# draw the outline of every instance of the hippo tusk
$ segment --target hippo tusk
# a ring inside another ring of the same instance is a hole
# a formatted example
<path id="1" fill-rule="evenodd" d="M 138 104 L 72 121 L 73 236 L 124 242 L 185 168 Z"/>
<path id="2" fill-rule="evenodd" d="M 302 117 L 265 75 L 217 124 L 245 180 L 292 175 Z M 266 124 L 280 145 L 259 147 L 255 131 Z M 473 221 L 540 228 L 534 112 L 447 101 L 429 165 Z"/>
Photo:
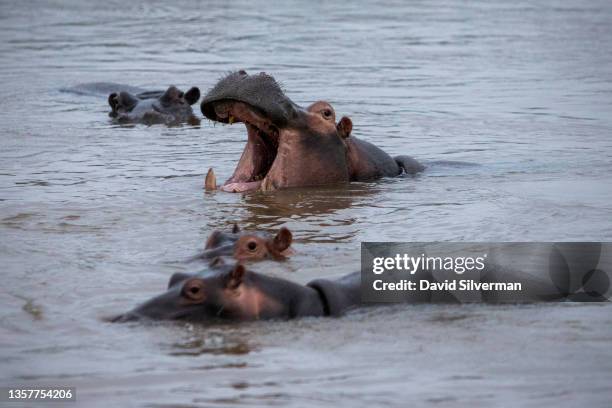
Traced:
<path id="1" fill-rule="evenodd" d="M 216 190 L 217 189 L 216 178 L 213 168 L 209 168 L 205 180 L 205 190 L 210 191 Z"/>
<path id="2" fill-rule="evenodd" d="M 233 124 L 235 119 L 234 118 L 231 114 L 228 119 L 228 123 L 231 125 Z"/>

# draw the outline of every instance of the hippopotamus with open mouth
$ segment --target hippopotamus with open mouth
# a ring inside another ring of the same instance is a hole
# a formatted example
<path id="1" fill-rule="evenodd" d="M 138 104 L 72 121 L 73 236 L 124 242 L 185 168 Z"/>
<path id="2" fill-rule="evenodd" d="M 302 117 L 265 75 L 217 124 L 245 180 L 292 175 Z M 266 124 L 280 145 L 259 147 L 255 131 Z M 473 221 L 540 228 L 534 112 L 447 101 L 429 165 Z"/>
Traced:
<path id="1" fill-rule="evenodd" d="M 287 227 L 281 227 L 277 234 L 273 235 L 266 233 L 246 231 L 241 230 L 236 223 L 230 232 L 216 230 L 211 234 L 207 240 L 203 251 L 189 260 L 202 260 L 211 261 L 218 257 L 224 256 L 233 258 L 239 261 L 257 261 L 266 259 L 283 260 L 290 254 L 290 247 L 292 240 L 292 233 Z"/>
<path id="2" fill-rule="evenodd" d="M 360 296 L 360 273 L 356 272 L 334 281 L 321 279 L 313 281 L 305 286 L 283 279 L 267 276 L 248 270 L 241 263 L 229 264 L 214 262 L 211 268 L 196 274 L 176 273 L 170 278 L 167 291 L 147 301 L 129 312 L 110 319 L 115 322 L 124 322 L 142 319 L 165 320 L 183 320 L 200 322 L 231 321 L 241 321 L 265 319 L 286 319 L 310 316 L 338 316 L 361 303 Z"/>
<path id="3" fill-rule="evenodd" d="M 415 160 L 407 156 L 392 157 L 372 144 L 351 136 L 352 122 L 347 116 L 337 121 L 334 109 L 327 101 L 317 101 L 305 109 L 298 106 L 287 97 L 273 77 L 264 73 L 249 75 L 243 70 L 228 75 L 218 82 L 204 98 L 201 104 L 201 111 L 207 119 L 224 123 L 244 122 L 247 130 L 248 140 L 234 173 L 220 189 L 230 192 L 240 192 L 256 190 L 267 191 L 284 188 L 332 184 L 353 181 L 365 181 L 387 176 L 396 176 L 404 172 L 412 174 L 421 171 L 424 167 Z"/>
<path id="4" fill-rule="evenodd" d="M 164 124 L 171 126 L 186 123 L 197 126 L 201 121 L 194 115 L 191 105 L 195 104 L 200 98 L 200 90 L 196 87 L 192 87 L 186 93 L 171 85 L 166 91 L 149 91 L 133 94 L 127 91 L 114 92 L 109 95 L 108 102 L 111 108 L 109 116 L 121 124 L 127 124 L 142 123 L 147 125 Z"/>

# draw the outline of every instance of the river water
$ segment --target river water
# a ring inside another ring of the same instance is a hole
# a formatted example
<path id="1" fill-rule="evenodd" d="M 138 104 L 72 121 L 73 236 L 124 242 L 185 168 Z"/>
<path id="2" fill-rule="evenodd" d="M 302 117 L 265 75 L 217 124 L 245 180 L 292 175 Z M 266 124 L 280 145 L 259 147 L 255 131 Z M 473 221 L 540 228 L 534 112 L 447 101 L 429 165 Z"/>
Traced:
<path id="1" fill-rule="evenodd" d="M 284 264 L 260 263 L 252 269 L 301 282 L 358 270 L 360 241 L 533 241 L 612 240 L 612 3 L 594 0 L 583 6 L 571 1 L 515 2 L 386 2 L 380 5 L 316 2 L 59 1 L 0 3 L 0 87 L 0 259 L 0 385 L 77 387 L 77 406 L 380 406 L 610 406 L 612 375 L 612 307 L 607 304 L 560 304 L 509 306 L 403 305 L 359 311 L 339 319 L 309 319 L 202 327 L 182 324 L 109 324 L 103 317 L 124 311 L 163 289 L 171 273 L 196 271 L 198 266 L 180 261 L 196 253 L 212 230 L 238 223 L 244 228 L 272 230 L 286 224 L 295 236 L 295 256 Z M 222 181 L 230 176 L 246 140 L 244 126 L 121 127 L 110 124 L 105 96 L 78 95 L 60 90 L 92 81 L 109 81 L 156 89 L 174 84 L 184 89 L 198 85 L 205 93 L 226 71 L 242 69 L 272 73 L 298 105 L 328 99 L 338 114 L 352 117 L 355 135 L 375 143 L 391 154 L 410 154 L 429 166 L 423 175 L 336 187 L 245 195 L 203 192 L 203 177 L 210 166 Z"/>

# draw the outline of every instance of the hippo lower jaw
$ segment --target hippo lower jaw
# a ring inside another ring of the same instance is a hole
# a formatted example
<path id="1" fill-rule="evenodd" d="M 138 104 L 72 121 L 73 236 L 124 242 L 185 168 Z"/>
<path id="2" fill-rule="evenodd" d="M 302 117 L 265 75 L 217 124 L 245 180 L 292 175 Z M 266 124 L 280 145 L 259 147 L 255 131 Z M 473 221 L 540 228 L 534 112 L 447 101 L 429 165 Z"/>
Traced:
<path id="1" fill-rule="evenodd" d="M 263 181 L 243 182 L 231 182 L 227 181 L 224 185 L 220 187 L 220 190 L 227 192 L 234 193 L 247 192 L 251 191 L 255 191 L 259 189 Z"/>

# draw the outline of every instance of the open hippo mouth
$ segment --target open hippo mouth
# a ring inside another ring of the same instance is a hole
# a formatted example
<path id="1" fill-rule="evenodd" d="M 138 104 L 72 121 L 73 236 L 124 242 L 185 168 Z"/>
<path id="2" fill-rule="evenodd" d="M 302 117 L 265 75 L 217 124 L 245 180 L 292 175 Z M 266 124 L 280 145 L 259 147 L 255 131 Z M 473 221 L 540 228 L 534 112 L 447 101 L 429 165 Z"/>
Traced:
<path id="1" fill-rule="evenodd" d="M 299 107 L 286 97 L 274 78 L 264 73 L 256 75 L 247 75 L 245 71 L 239 71 L 229 75 L 218 83 L 208 94 L 201 103 L 201 111 L 208 119 L 229 124 L 240 122 L 244 123 L 247 129 L 248 141 L 233 174 L 219 189 L 229 192 L 243 192 L 257 190 L 261 187 L 276 159 L 278 154 L 281 133 L 290 120 L 297 118 Z"/>
<path id="2" fill-rule="evenodd" d="M 229 123 L 243 122 L 247 130 L 248 140 L 244 151 L 232 175 L 220 189 L 230 192 L 244 192 L 258 189 L 270 170 L 278 153 L 279 131 L 277 126 L 258 109 L 242 102 L 234 101 L 225 101 L 218 103 L 214 103 L 214 109 L 218 119 L 225 120 Z"/>

